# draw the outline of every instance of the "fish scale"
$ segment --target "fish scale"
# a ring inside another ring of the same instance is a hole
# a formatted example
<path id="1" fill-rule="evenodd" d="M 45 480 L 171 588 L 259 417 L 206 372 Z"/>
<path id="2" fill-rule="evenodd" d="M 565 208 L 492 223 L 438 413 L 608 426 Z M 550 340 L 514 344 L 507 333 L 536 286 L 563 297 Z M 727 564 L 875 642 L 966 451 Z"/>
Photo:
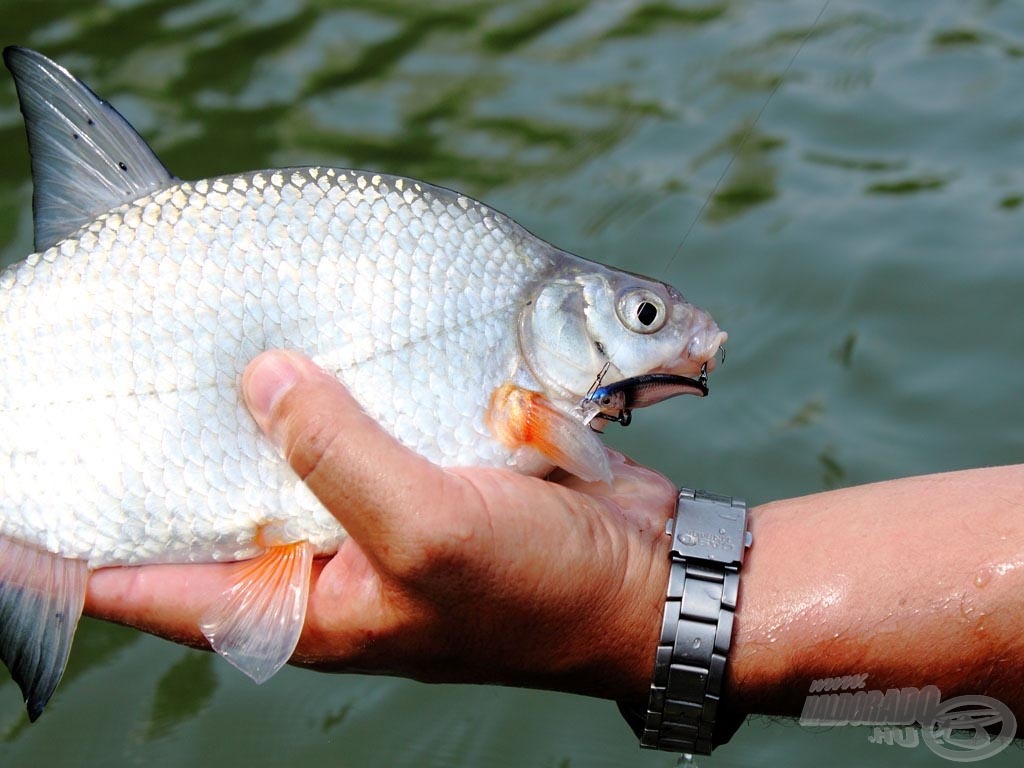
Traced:
<path id="1" fill-rule="evenodd" d="M 362 407 L 399 441 L 439 465 L 499 467 L 542 477 L 556 465 L 586 480 L 612 482 L 611 466 L 595 426 L 613 418 L 590 393 L 613 393 L 624 403 L 647 405 L 678 393 L 707 394 L 689 375 L 710 369 L 726 334 L 671 286 L 580 259 L 531 235 L 509 218 L 457 192 L 398 176 L 323 167 L 273 169 L 191 182 L 175 179 L 121 115 L 60 66 L 31 50 L 7 48 L 3 58 L 15 77 L 32 157 L 35 252 L 0 274 L 0 655 L 25 695 L 31 720 L 39 716 L 62 675 L 92 568 L 170 562 L 240 561 L 227 590 L 210 603 L 199 624 L 214 650 L 259 683 L 289 660 L 303 627 L 313 556 L 334 554 L 346 534 L 257 427 L 241 399 L 240 380 L 246 365 L 263 350 L 282 347 L 304 353 L 345 384 Z M 658 384 L 632 397 L 641 380 Z"/>
<path id="2" fill-rule="evenodd" d="M 5 483 L 0 533 L 89 561 L 90 567 L 190 560 L 239 560 L 260 550 L 254 541 L 260 526 L 289 517 L 289 535 L 312 543 L 319 553 L 333 552 L 344 531 L 312 497 L 262 438 L 238 398 L 239 374 L 259 350 L 276 347 L 302 350 L 344 380 L 365 408 L 403 442 L 441 465 L 505 465 L 511 453 L 490 440 L 483 418 L 491 391 L 517 373 L 516 340 L 507 333 L 515 323 L 516 295 L 552 267 L 551 249 L 534 246 L 510 220 L 463 196 L 435 187 L 377 174 L 310 168 L 286 172 L 264 172 L 178 185 L 101 217 L 87 229 L 0 275 L 0 344 L 7 362 L 0 391 L 0 461 L 32 454 L 31 472 L 20 472 Z M 134 518 L 180 520 L 189 536 L 126 535 Z M 389 231 L 429 217 L 434 237 L 398 240 Z M 49 511 L 43 529 L 19 521 L 32 504 Z M 65 466 L 80 467 L 54 498 L 48 490 Z M 230 435 L 236 453 L 207 450 L 217 435 Z M 459 430 L 454 439 L 435 440 L 437 425 Z M 439 247 L 451 231 L 461 239 L 458 251 Z M 458 356 L 484 364 L 455 368 L 445 363 Z M 324 228 L 337 234 L 309 247 Z M 231 534 L 222 533 L 216 521 L 230 521 Z M 229 493 L 242 478 L 246 494 Z M 443 272 L 443 280 L 429 280 L 430 271 Z M 353 230 L 345 225 L 355 219 L 366 224 Z"/>

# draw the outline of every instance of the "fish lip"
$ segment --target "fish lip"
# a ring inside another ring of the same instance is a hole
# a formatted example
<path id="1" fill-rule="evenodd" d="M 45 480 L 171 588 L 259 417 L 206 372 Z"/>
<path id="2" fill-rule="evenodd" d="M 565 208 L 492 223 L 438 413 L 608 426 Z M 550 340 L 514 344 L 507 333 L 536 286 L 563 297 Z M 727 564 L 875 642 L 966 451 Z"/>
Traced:
<path id="1" fill-rule="evenodd" d="M 662 366 L 649 371 L 648 375 L 666 376 L 692 380 L 696 377 L 710 373 L 718 367 L 716 355 L 712 355 L 711 357 L 701 361 L 685 358 L 673 365 Z"/>
<path id="2" fill-rule="evenodd" d="M 706 327 L 693 334 L 681 355 L 669 364 L 653 369 L 649 373 L 666 374 L 687 377 L 710 373 L 718 367 L 718 356 L 728 338 L 728 334 L 713 324 L 710 328 Z"/>
<path id="3" fill-rule="evenodd" d="M 713 370 L 716 364 L 716 357 L 719 351 L 728 339 L 728 333 L 720 329 L 712 323 L 711 327 L 705 328 L 702 333 L 695 334 L 691 339 L 686 351 L 687 356 L 701 365 L 706 365 L 708 371 Z"/>
<path id="4" fill-rule="evenodd" d="M 713 358 L 703 363 L 687 359 L 680 363 L 673 365 L 662 366 L 650 370 L 648 374 L 643 374 L 650 376 L 664 376 L 693 379 L 695 377 L 700 375 L 706 362 L 706 374 L 712 371 L 717 367 Z M 635 379 L 640 377 L 631 377 Z"/>

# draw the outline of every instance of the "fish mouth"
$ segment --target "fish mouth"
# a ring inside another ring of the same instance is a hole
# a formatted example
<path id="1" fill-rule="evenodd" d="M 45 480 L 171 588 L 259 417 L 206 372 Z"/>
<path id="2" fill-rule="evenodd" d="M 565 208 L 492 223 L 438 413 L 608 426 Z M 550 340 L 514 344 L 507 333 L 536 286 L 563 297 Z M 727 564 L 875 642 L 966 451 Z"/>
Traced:
<path id="1" fill-rule="evenodd" d="M 579 406 L 586 423 L 601 431 L 595 424 L 614 422 L 627 427 L 631 422 L 632 410 L 656 404 L 673 397 L 686 394 L 704 397 L 708 395 L 708 373 L 716 368 L 718 355 L 725 356 L 724 344 L 729 335 L 713 324 L 692 336 L 681 357 L 669 365 L 654 369 L 647 373 L 622 379 L 608 384 L 601 383 L 610 366 L 606 364 Z"/>
<path id="2" fill-rule="evenodd" d="M 693 334 L 680 357 L 668 364 L 652 370 L 651 374 L 662 374 L 683 377 L 705 376 L 717 368 L 719 354 L 724 363 L 725 353 L 724 345 L 728 338 L 728 334 L 714 326 Z"/>
<path id="3" fill-rule="evenodd" d="M 609 365 L 605 366 L 580 404 L 587 417 L 586 424 L 596 419 L 606 422 L 614 421 L 624 426 L 630 425 L 632 409 L 647 407 L 677 396 L 687 394 L 703 397 L 708 395 L 708 373 L 716 367 L 719 352 L 724 356 L 724 343 L 729 336 L 712 324 L 712 329 L 706 329 L 692 336 L 680 360 L 669 366 L 606 384 L 601 384 Z"/>

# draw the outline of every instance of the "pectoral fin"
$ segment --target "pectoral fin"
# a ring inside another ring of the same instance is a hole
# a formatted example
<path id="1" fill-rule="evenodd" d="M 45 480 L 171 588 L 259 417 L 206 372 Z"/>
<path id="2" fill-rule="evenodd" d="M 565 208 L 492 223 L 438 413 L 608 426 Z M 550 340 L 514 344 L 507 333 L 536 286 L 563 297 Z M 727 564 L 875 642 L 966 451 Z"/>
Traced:
<path id="1" fill-rule="evenodd" d="M 234 583 L 202 617 L 200 627 L 215 651 L 257 683 L 264 682 L 274 675 L 290 658 L 298 641 L 305 619 L 313 555 L 313 547 L 305 541 L 268 548 L 261 556 L 239 563 Z"/>
<path id="2" fill-rule="evenodd" d="M 0 536 L 0 657 L 21 689 L 27 705 L 30 720 L 35 721 L 39 717 L 63 675 L 73 638 L 83 607 L 89 572 L 86 561 L 65 558 Z"/>
<path id="3" fill-rule="evenodd" d="M 509 448 L 529 447 L 539 452 L 553 464 L 587 481 L 601 480 L 611 485 L 612 475 L 604 446 L 597 433 L 553 404 L 543 394 L 508 384 L 499 388 L 493 393 L 488 414 L 488 424 L 496 439 Z"/>

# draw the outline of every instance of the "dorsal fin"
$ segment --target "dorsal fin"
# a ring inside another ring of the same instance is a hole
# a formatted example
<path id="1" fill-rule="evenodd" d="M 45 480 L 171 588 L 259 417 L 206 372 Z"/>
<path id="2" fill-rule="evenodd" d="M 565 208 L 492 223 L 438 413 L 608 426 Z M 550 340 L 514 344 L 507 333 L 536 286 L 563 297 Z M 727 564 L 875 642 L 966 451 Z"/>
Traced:
<path id="1" fill-rule="evenodd" d="M 42 251 L 75 232 L 84 224 L 115 207 L 171 185 L 176 180 L 132 127 L 115 109 L 64 68 L 37 52 L 22 47 L 6 47 L 3 53 L 4 60 L 14 78 L 27 131 L 34 188 L 33 201 L 35 249 Z"/>

